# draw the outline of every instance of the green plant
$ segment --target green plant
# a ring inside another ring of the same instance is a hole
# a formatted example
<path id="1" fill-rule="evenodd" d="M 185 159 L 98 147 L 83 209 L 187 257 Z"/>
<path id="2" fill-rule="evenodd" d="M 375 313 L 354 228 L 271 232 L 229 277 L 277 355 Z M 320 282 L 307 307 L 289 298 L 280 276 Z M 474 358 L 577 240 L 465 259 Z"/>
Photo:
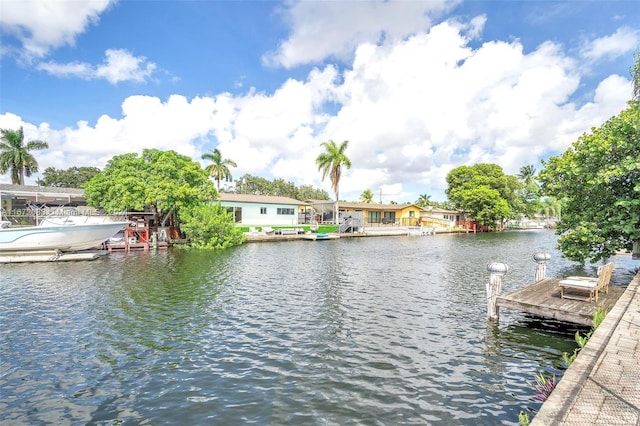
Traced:
<path id="1" fill-rule="evenodd" d="M 530 422 L 529 415 L 523 411 L 520 411 L 519 416 L 519 421 L 522 426 L 529 426 Z"/>
<path id="2" fill-rule="evenodd" d="M 224 249 L 244 243 L 244 236 L 241 230 L 235 226 L 233 216 L 218 204 L 204 204 L 184 208 L 180 211 L 181 229 L 189 239 L 189 247 L 197 249 Z"/>
<path id="3" fill-rule="evenodd" d="M 584 335 L 577 331 L 574 338 L 578 346 L 570 356 L 566 351 L 561 355 L 567 369 L 574 362 L 577 357 L 579 351 L 585 347 L 593 332 L 601 324 L 609 310 L 609 307 L 600 306 L 596 310 L 593 316 L 593 329 Z M 536 383 L 532 384 L 536 392 L 535 397 L 542 402 L 546 400 L 557 384 L 555 376 L 550 379 L 546 378 L 542 373 L 538 373 L 535 377 Z M 519 420 L 522 426 L 528 426 L 530 422 L 528 414 L 522 411 L 519 413 Z"/>
<path id="4" fill-rule="evenodd" d="M 578 330 L 575 335 L 575 340 L 578 345 L 580 350 L 585 346 L 591 336 L 592 332 L 592 331 L 589 332 L 583 336 L 581 336 Z"/>
<path id="5" fill-rule="evenodd" d="M 573 362 L 576 358 L 578 353 L 578 348 L 574 349 L 572 356 L 565 352 L 562 354 L 562 358 L 564 362 L 566 368 L 568 368 Z"/>
<path id="6" fill-rule="evenodd" d="M 535 395 L 536 399 L 545 402 L 555 387 L 557 383 L 555 375 L 550 378 L 545 377 L 543 373 L 539 372 L 535 377 L 536 382 L 533 386 L 536 392 Z"/>
<path id="7" fill-rule="evenodd" d="M 601 306 L 596 309 L 596 310 L 593 316 L 593 330 L 597 329 L 602 322 L 606 316 L 609 310 L 609 307 Z"/>
<path id="8" fill-rule="evenodd" d="M 585 346 L 589 339 L 593 331 L 591 331 L 584 335 L 585 336 L 581 335 L 577 330 L 574 338 L 577 344 L 578 344 L 578 348 L 574 349 L 573 354 L 569 355 L 566 351 L 562 354 L 562 358 L 567 368 L 571 365 L 576 358 L 580 350 Z"/>

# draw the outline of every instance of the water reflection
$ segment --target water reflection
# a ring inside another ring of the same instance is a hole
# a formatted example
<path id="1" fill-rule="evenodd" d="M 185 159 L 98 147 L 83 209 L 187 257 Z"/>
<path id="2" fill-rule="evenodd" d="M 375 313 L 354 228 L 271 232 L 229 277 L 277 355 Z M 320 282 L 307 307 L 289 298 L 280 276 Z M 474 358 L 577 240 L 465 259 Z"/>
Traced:
<path id="1" fill-rule="evenodd" d="M 126 255 L 114 254 L 94 262 L 20 265 L 4 265 L 0 272 L 0 320 L 3 325 L 0 388 L 10 390 L 0 398 L 0 423 L 99 423 L 152 424 L 165 423 L 210 424 L 264 423 L 397 424 L 481 424 L 514 423 L 520 410 L 539 406 L 528 383 L 539 370 L 561 375 L 561 353 L 573 350 L 573 328 L 508 311 L 502 312 L 499 327 L 486 323 L 486 263 L 496 260 L 508 263 L 512 271 L 504 280 L 505 292 L 531 283 L 536 267 L 530 256 L 536 251 L 552 252 L 548 276 L 576 267 L 554 252 L 555 238 L 549 231 L 499 234 L 377 238 L 274 244 L 251 244 L 221 253 L 175 251 Z M 629 262 L 620 259 L 614 274 L 624 278 Z"/>

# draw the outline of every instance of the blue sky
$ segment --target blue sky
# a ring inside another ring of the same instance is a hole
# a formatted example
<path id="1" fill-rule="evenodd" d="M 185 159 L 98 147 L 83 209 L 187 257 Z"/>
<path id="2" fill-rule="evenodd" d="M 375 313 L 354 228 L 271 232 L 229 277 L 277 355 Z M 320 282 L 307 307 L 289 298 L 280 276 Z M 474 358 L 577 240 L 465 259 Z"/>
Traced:
<path id="1" fill-rule="evenodd" d="M 350 141 L 347 153 L 354 166 L 341 179 L 341 199 L 356 201 L 365 188 L 382 195 L 383 202 L 414 202 L 421 193 L 443 201 L 447 172 L 460 165 L 487 162 L 500 164 L 508 174 L 516 174 L 522 165 L 533 164 L 540 170 L 540 160 L 563 152 L 578 136 L 623 110 L 631 96 L 629 68 L 640 45 L 640 2 L 632 1 L 289 1 L 218 1 L 0 0 L 0 129 L 24 127 L 26 138 L 46 140 L 51 148 L 34 153 L 40 167 L 103 166 L 113 156 L 146 148 L 173 149 L 198 161 L 203 153 L 216 148 L 239 165 L 231 171 L 235 179 L 247 173 L 330 189 L 330 182 L 322 182 L 314 161 L 324 140 Z M 0 183 L 10 183 L 9 174 L 0 176 Z"/>

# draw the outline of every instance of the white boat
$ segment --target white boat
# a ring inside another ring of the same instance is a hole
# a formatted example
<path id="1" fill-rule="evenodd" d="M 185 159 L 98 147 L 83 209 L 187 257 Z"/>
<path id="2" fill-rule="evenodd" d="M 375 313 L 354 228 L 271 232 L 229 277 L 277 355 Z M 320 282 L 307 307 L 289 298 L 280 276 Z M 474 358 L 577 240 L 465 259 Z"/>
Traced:
<path id="1" fill-rule="evenodd" d="M 62 221 L 58 224 L 45 221 L 38 226 L 12 227 L 10 222 L 4 221 L 0 222 L 0 252 L 40 251 L 45 250 L 74 251 L 91 249 L 100 245 L 124 228 L 129 222 L 121 221 L 113 222 L 105 221 L 97 224 L 95 218 L 83 222 L 81 217 L 74 217 L 74 220 Z"/>
<path id="2" fill-rule="evenodd" d="M 407 229 L 407 235 L 410 236 L 422 236 L 435 234 L 435 228 L 433 227 L 426 227 L 421 225 L 419 226 L 408 226 Z"/>
<path id="3" fill-rule="evenodd" d="M 312 233 L 310 234 L 306 234 L 301 237 L 304 239 L 318 241 L 327 240 L 338 239 L 341 237 L 340 236 L 336 234 L 326 233 Z"/>

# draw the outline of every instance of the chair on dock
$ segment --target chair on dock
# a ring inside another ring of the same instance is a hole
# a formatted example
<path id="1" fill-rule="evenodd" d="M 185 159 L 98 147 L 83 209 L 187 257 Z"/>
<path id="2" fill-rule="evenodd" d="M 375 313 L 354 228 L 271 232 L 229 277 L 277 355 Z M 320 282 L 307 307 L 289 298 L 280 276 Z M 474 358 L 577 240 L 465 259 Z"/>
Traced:
<path id="1" fill-rule="evenodd" d="M 271 227 L 267 226 L 263 226 L 265 227 L 262 227 L 262 232 L 263 232 L 267 235 L 273 235 L 275 234 L 275 230 Z"/>
<path id="2" fill-rule="evenodd" d="M 569 289 L 589 292 L 588 300 L 597 302 L 599 292 L 603 291 L 608 294 L 608 287 L 614 267 L 614 263 L 610 262 L 598 269 L 598 278 L 590 277 L 571 276 L 559 281 L 559 284 L 561 292 L 561 298 L 580 300 L 584 300 L 584 297 L 578 297 L 566 294 L 565 291 Z"/>

